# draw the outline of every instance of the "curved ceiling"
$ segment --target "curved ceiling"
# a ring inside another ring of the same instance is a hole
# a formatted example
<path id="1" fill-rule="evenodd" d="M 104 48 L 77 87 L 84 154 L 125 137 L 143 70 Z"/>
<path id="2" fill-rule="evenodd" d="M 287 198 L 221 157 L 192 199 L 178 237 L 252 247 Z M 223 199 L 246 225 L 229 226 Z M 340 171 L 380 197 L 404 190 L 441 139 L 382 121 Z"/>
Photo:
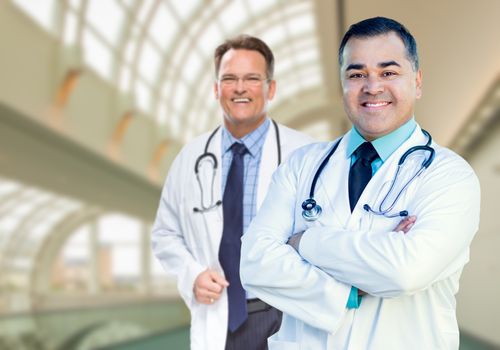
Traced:
<path id="1" fill-rule="evenodd" d="M 211 93 L 213 81 L 213 51 L 225 38 L 244 32 L 261 37 L 272 47 L 278 63 L 275 76 L 281 86 L 273 104 L 278 105 L 302 91 L 321 87 L 323 78 L 320 62 L 319 45 L 315 20 L 314 1 L 291 1 L 286 4 L 277 0 L 212 1 L 194 0 L 184 1 L 138 0 L 73 0 L 64 2 L 13 0 L 47 30 L 60 39 L 61 44 L 75 50 L 84 66 L 91 69 L 132 99 L 135 107 L 142 115 L 155 119 L 158 123 L 166 126 L 167 136 L 183 143 L 217 124 L 220 119 Z"/>

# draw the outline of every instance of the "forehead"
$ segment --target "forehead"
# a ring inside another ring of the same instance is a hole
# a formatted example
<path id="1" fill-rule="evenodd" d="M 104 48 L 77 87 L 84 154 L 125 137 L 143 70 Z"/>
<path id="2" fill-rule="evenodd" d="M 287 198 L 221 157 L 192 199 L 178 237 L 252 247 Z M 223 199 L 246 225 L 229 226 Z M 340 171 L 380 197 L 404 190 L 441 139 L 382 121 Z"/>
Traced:
<path id="1" fill-rule="evenodd" d="M 254 50 L 238 49 L 230 49 L 223 55 L 221 60 L 220 67 L 220 73 L 228 74 L 229 73 L 235 74 L 242 73 L 240 74 L 257 73 L 265 73 L 266 68 L 266 64 L 264 56 L 259 52 Z"/>
<path id="2" fill-rule="evenodd" d="M 369 37 L 357 37 L 349 39 L 343 51 L 343 68 L 350 64 L 360 64 L 368 66 L 372 65 L 376 65 L 381 62 L 395 61 L 401 64 L 411 64 L 408 59 L 406 49 L 403 42 L 396 33 L 390 31 L 390 33 Z"/>

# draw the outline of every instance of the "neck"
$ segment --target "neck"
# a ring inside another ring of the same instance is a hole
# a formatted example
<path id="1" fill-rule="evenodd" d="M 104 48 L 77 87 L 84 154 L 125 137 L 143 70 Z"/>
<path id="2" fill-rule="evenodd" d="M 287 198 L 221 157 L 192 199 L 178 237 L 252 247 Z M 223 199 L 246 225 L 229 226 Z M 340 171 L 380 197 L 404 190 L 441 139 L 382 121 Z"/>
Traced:
<path id="1" fill-rule="evenodd" d="M 228 118 L 224 118 L 224 124 L 226 128 L 234 138 L 240 139 L 248 134 L 252 132 L 262 125 L 266 119 L 266 116 L 264 116 L 257 121 L 252 123 L 244 123 L 246 122 L 239 123 L 228 120 Z"/>

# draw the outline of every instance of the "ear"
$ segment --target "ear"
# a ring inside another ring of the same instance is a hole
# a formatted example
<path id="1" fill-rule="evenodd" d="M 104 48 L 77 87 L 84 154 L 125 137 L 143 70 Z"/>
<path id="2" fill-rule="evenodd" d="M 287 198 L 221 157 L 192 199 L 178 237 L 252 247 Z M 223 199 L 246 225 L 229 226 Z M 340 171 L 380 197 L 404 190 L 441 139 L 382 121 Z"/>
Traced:
<path id="1" fill-rule="evenodd" d="M 272 100 L 274 97 L 276 90 L 276 82 L 275 80 L 271 80 L 271 83 L 270 81 L 269 86 L 267 94 L 267 98 L 268 100 Z"/>
<path id="2" fill-rule="evenodd" d="M 219 89 L 218 82 L 216 79 L 214 82 L 214 95 L 215 99 L 219 100 Z"/>
<path id="3" fill-rule="evenodd" d="M 422 94 L 422 71 L 423 70 L 419 69 L 416 74 L 416 98 L 419 99 L 421 98 Z"/>

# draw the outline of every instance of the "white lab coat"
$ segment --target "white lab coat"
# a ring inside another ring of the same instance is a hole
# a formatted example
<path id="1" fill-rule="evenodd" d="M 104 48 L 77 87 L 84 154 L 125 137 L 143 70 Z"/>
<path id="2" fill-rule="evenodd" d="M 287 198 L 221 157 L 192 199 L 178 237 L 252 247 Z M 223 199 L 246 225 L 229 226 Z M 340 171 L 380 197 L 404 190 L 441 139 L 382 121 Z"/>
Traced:
<path id="1" fill-rule="evenodd" d="M 459 336 L 455 312 L 455 297 L 461 272 L 469 257 L 469 245 L 478 228 L 480 199 L 479 183 L 471 167 L 456 154 L 435 144 L 436 156 L 430 167 L 410 185 L 396 205 L 395 211 L 407 210 L 418 217 L 415 225 L 407 234 L 393 231 L 401 218 L 390 219 L 368 213 L 362 207 L 366 203 L 376 208 L 387 192 L 401 155 L 412 146 L 426 144 L 426 138 L 418 126 L 409 139 L 387 159 L 368 184 L 351 215 L 348 197 L 348 177 L 350 161 L 345 152 L 351 132 L 345 135 L 320 177 L 315 192 L 317 203 L 323 207 L 323 214 L 317 222 L 306 222 L 302 217 L 301 203 L 308 197 L 314 173 L 333 142 L 309 145 L 297 151 L 275 174 L 266 199 L 242 240 L 241 278 L 245 288 L 263 300 L 285 312 L 281 330 L 269 339 L 269 349 L 312 349 L 399 349 L 458 349 Z M 395 195 L 420 166 L 427 153 L 417 152 L 406 160 L 397 182 Z M 358 309 L 346 309 L 351 285 L 367 292 Z M 291 233 L 305 231 L 300 243 L 300 255 L 286 243 Z"/>
<path id="2" fill-rule="evenodd" d="M 216 350 L 224 350 L 227 331 L 228 310 L 227 303 L 227 295 L 225 290 L 220 299 L 212 305 L 205 305 L 197 302 L 193 293 L 193 287 L 196 277 L 207 268 L 215 269 L 223 274 L 218 258 L 218 253 L 223 226 L 222 207 L 203 213 L 193 213 L 193 207 L 200 207 L 201 193 L 194 171 L 196 160 L 203 152 L 209 133 L 199 137 L 184 147 L 173 163 L 164 186 L 155 223 L 152 232 L 152 246 L 154 253 L 168 273 L 177 277 L 179 292 L 191 313 L 191 349 Z M 273 173 L 277 166 L 278 158 L 275 126 L 271 123 L 264 142 L 258 180 L 257 208 L 259 208 L 264 198 Z M 203 184 L 203 195 L 206 206 L 221 199 L 221 131 L 219 130 L 211 141 L 209 149 L 216 157 L 218 165 L 213 185 L 214 201 L 212 202 L 210 194 L 213 169 L 207 161 L 200 168 L 200 179 Z M 281 153 L 284 160 L 295 149 L 313 141 L 310 137 L 280 125 Z"/>

